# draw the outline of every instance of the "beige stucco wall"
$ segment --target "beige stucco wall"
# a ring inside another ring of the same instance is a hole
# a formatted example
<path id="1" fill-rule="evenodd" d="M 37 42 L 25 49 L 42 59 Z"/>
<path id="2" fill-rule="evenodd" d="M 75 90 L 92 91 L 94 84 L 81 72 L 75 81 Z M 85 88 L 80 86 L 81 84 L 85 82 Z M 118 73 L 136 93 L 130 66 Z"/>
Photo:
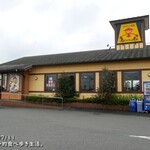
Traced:
<path id="1" fill-rule="evenodd" d="M 117 74 L 117 90 L 118 92 L 122 92 L 122 75 L 121 71 L 118 71 Z"/>
<path id="2" fill-rule="evenodd" d="M 141 74 L 142 78 L 142 83 L 145 81 L 150 81 L 150 75 L 149 77 L 150 71 L 150 70 L 145 70 L 141 72 L 142 76 Z M 143 83 L 142 85 L 142 92 L 143 90 Z"/>
<path id="3" fill-rule="evenodd" d="M 49 66 L 35 67 L 31 69 L 30 74 L 49 73 L 58 73 L 75 72 L 83 72 L 96 71 L 100 71 L 105 67 L 106 67 L 110 70 L 125 70 L 132 69 L 130 70 L 137 69 L 149 69 L 150 67 L 150 60 L 145 60 L 141 61 L 132 61 L 116 62 L 109 62 L 101 63 L 85 64 L 63 65 L 53 66 Z"/>
<path id="4" fill-rule="evenodd" d="M 53 96 L 54 94 L 55 93 L 44 92 L 44 78 L 45 74 L 50 73 L 75 73 L 76 85 L 76 91 L 79 91 L 80 87 L 79 88 L 79 83 L 80 73 L 83 72 L 95 72 L 95 88 L 96 90 L 99 86 L 99 73 L 102 69 L 106 67 L 107 69 L 117 71 L 117 90 L 118 92 L 122 92 L 122 71 L 127 70 L 141 70 L 142 82 L 143 84 L 143 81 L 150 81 L 150 77 L 147 76 L 148 73 L 150 73 L 150 60 L 145 60 L 141 61 L 136 61 L 108 62 L 102 63 L 84 64 L 80 64 L 64 65 L 50 66 L 34 67 L 31 69 L 29 77 L 29 93 L 32 94 L 44 95 Z M 80 98 L 84 98 L 92 96 L 96 94 L 97 93 L 80 93 Z M 35 78 L 38 77 L 38 78 L 36 81 Z"/>
<path id="5" fill-rule="evenodd" d="M 94 96 L 97 94 L 95 93 L 80 93 L 79 96 L 79 98 L 83 99 Z"/>
<path id="6" fill-rule="evenodd" d="M 55 93 L 47 92 L 30 92 L 29 95 L 33 95 L 42 96 L 54 97 L 55 95 Z"/>
<path id="7" fill-rule="evenodd" d="M 99 72 L 96 72 L 95 77 L 95 83 L 96 81 L 95 85 L 96 91 L 99 87 L 99 83 L 100 85 L 99 79 L 99 75 L 100 77 Z"/>
<path id="8" fill-rule="evenodd" d="M 75 79 L 76 79 L 75 83 L 76 81 L 76 91 L 79 92 L 79 73 L 76 73 Z"/>
<path id="9" fill-rule="evenodd" d="M 44 91 L 44 75 L 30 75 L 29 78 L 29 91 Z"/>

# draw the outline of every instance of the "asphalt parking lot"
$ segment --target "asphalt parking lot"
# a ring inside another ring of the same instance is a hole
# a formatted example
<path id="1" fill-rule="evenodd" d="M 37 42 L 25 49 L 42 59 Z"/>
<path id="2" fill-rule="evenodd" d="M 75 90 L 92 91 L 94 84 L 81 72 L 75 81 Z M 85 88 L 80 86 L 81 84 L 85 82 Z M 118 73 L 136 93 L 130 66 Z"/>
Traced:
<path id="1" fill-rule="evenodd" d="M 0 107 L 0 150 L 150 150 L 150 115 L 145 115 L 126 113 L 116 113 L 98 111 L 90 110 L 92 111 L 87 111 L 72 109 L 66 109 L 62 110 L 54 109 L 42 109 L 20 108 L 14 108 Z"/>

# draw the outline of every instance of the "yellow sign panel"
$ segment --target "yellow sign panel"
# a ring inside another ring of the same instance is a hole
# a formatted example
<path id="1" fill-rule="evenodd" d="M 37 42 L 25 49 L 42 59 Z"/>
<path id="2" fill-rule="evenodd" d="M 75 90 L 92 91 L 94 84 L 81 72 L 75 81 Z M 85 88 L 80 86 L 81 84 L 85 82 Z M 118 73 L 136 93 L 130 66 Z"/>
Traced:
<path id="1" fill-rule="evenodd" d="M 122 24 L 120 28 L 119 36 L 118 37 L 117 44 L 129 43 L 134 42 L 140 42 L 141 40 L 141 39 L 138 28 L 137 29 L 137 24 L 135 23 L 129 23 L 127 24 Z"/>

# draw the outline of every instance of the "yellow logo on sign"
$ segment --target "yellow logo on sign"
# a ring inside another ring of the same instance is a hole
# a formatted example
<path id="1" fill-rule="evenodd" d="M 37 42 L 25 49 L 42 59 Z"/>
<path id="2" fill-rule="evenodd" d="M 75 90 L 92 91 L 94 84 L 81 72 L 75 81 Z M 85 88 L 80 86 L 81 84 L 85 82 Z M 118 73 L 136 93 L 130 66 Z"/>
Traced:
<path id="1" fill-rule="evenodd" d="M 127 43 L 136 42 L 140 42 L 141 40 L 141 38 L 138 30 L 137 25 L 136 23 L 129 23 L 127 24 L 122 24 L 120 30 L 118 38 L 117 44 Z"/>

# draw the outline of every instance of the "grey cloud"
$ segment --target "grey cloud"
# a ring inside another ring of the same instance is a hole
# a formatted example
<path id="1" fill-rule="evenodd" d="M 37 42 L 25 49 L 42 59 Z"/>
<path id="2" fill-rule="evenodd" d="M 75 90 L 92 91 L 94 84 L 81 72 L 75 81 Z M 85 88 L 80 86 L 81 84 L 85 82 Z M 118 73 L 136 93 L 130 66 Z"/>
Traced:
<path id="1" fill-rule="evenodd" d="M 107 44 L 109 44 L 111 48 L 114 48 L 114 43 L 115 45 L 114 41 L 113 32 L 111 33 L 112 32 L 108 33 L 106 31 L 105 37 L 103 33 L 99 32 L 98 32 L 96 33 L 91 36 L 90 36 L 89 40 L 85 43 L 81 45 L 81 49 L 89 50 L 100 49 L 100 50 L 103 49 L 107 49 L 110 47 L 107 47 Z"/>
<path id="2" fill-rule="evenodd" d="M 37 12 L 43 12 L 49 10 L 50 12 L 50 10 L 55 8 L 56 6 L 56 1 L 52 0 L 41 0 L 43 1 L 39 0 L 35 2 L 37 2 L 37 3 L 34 8 Z"/>
<path id="3" fill-rule="evenodd" d="M 0 11 L 6 11 L 12 8 L 17 6 L 23 2 L 20 0 L 0 0 Z"/>
<path id="4" fill-rule="evenodd" d="M 71 8 L 65 12 L 64 17 L 64 19 L 62 25 L 63 30 L 68 33 L 72 33 L 77 31 L 85 27 L 87 27 L 94 23 L 94 22 L 98 17 L 98 13 L 99 9 L 96 5 L 92 4 L 94 5 L 88 5 L 84 7 L 80 8 L 79 7 L 75 7 Z"/>
<path id="5" fill-rule="evenodd" d="M 0 52 L 1 56 L 0 63 L 2 63 L 6 62 L 6 60 L 8 61 L 22 57 L 26 56 L 39 55 L 54 53 L 59 52 L 61 50 L 58 45 L 57 45 L 53 39 L 46 39 L 46 40 L 42 42 L 43 41 L 35 41 L 31 43 L 27 43 L 24 39 L 24 37 L 25 36 L 21 35 L 18 37 L 13 36 L 11 35 L 7 35 L 2 31 L 0 29 L 0 35 L 1 33 L 0 40 Z"/>

